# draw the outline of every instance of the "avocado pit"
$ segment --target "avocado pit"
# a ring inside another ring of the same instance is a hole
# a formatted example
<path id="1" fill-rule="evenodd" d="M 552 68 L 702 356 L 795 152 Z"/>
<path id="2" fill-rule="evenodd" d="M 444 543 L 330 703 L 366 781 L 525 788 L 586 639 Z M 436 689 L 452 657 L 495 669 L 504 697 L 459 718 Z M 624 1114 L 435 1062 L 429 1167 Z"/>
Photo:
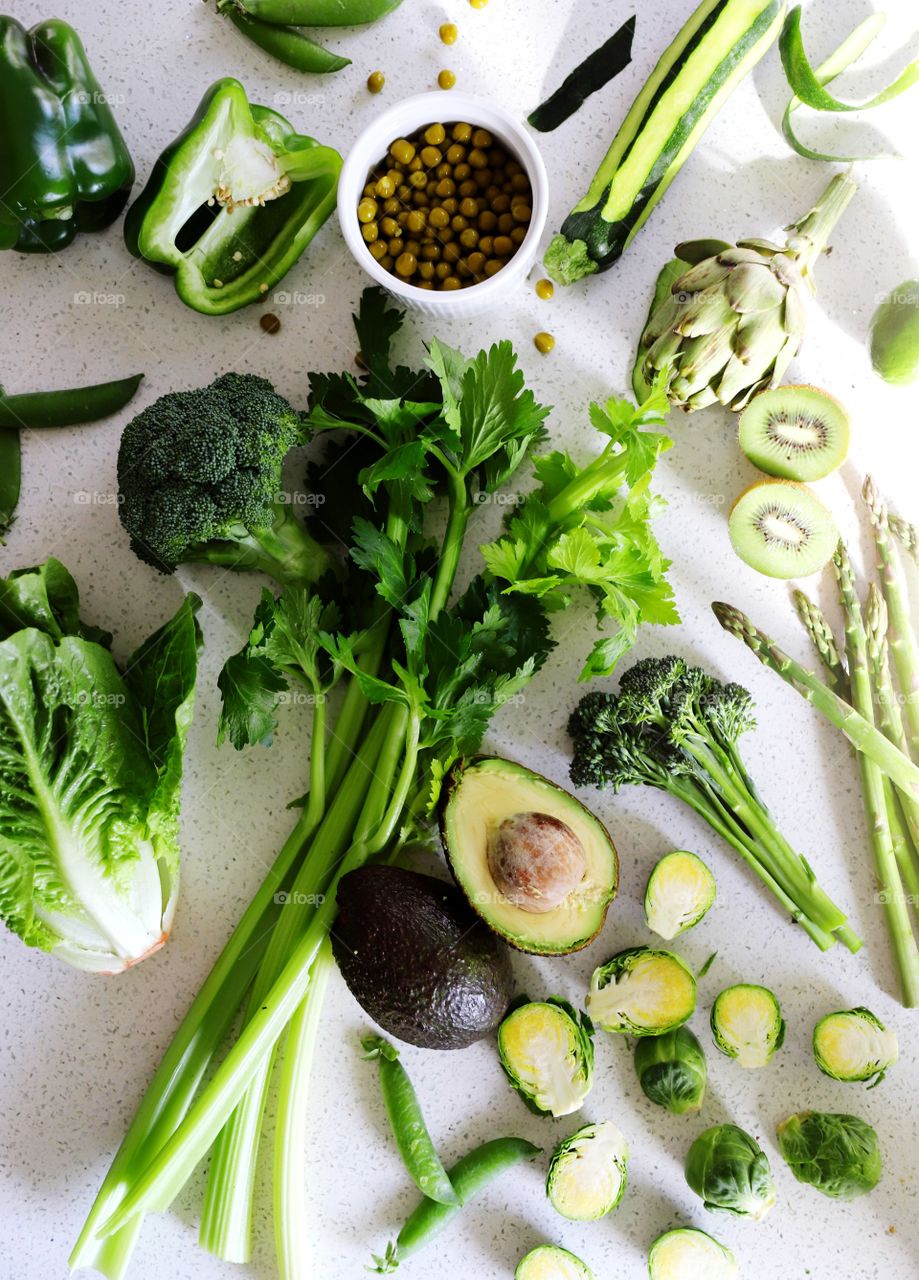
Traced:
<path id="1" fill-rule="evenodd" d="M 586 855 L 582 843 L 566 823 L 549 814 L 538 812 L 520 812 L 505 818 L 496 829 L 488 847 L 488 866 L 496 886 L 506 899 L 524 911 L 540 914 L 555 910 L 583 880 L 587 869 Z"/>

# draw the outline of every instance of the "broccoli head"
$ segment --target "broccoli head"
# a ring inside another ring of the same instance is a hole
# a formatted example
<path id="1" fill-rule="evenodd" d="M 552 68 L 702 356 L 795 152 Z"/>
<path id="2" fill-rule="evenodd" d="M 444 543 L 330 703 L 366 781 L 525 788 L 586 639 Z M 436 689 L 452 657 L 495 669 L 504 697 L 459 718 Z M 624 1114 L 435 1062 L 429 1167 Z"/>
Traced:
<path id="1" fill-rule="evenodd" d="M 283 492 L 283 463 L 288 452 L 307 438 L 303 418 L 265 379 L 251 374 L 227 373 L 204 388 L 167 393 L 129 422 L 122 436 L 118 461 L 121 521 L 139 558 L 168 574 L 183 562 L 211 562 L 242 570 L 263 570 L 282 584 L 315 582 L 330 566 L 329 557 L 297 521 Z"/>

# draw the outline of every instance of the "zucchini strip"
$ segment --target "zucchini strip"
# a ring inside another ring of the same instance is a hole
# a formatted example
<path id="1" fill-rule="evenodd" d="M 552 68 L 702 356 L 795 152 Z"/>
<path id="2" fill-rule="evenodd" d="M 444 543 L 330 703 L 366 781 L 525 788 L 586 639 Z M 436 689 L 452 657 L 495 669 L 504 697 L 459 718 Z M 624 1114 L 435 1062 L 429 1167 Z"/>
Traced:
<path id="1" fill-rule="evenodd" d="M 845 112 L 867 110 L 892 100 L 912 86 L 919 78 L 919 61 L 911 62 L 890 85 L 863 104 L 844 103 L 827 92 L 824 86 L 832 81 L 863 54 L 880 32 L 886 21 L 885 14 L 879 13 L 869 15 L 815 70 L 811 65 L 804 49 L 800 26 L 801 10 L 798 6 L 788 14 L 779 42 L 781 56 L 787 79 L 793 93 L 783 115 L 782 128 L 786 140 L 797 154 L 810 159 L 833 162 L 853 162 L 877 158 L 888 158 L 897 153 L 879 153 L 872 155 L 837 155 L 812 150 L 802 143 L 792 129 L 791 114 L 803 104 L 820 111 Z"/>
<path id="2" fill-rule="evenodd" d="M 587 275 L 608 269 L 627 247 L 667 189 L 728 96 L 770 47 L 781 29 L 785 13 L 785 0 L 703 0 L 663 54 L 636 98 L 582 200 L 571 211 L 545 254 L 546 271 L 561 284 L 569 284 Z"/>
<path id="3" fill-rule="evenodd" d="M 588 97 L 602 88 L 629 65 L 636 20 L 634 14 L 608 39 L 576 67 L 553 93 L 528 116 L 528 123 L 540 132 L 553 131 L 574 114 Z"/>

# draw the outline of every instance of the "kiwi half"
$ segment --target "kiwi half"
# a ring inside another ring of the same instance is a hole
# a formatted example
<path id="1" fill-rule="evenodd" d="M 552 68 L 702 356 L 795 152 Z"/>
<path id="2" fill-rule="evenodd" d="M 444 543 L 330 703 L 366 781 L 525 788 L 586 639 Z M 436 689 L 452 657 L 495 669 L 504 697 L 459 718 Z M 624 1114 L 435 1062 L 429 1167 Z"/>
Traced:
<path id="1" fill-rule="evenodd" d="M 847 457 L 850 437 L 849 420 L 843 405 L 822 389 L 805 385 L 787 385 L 764 391 L 753 399 L 741 415 L 739 426 L 739 444 L 748 459 L 762 471 L 771 476 L 803 481 L 820 479 L 835 470 Z"/>
<path id="2" fill-rule="evenodd" d="M 838 542 L 839 534 L 831 514 L 809 489 L 798 483 L 775 479 L 757 482 L 742 493 L 733 506 L 729 519 L 729 535 L 735 551 L 744 562 L 766 576 L 785 579 L 804 577 L 816 572 L 828 562 Z"/>

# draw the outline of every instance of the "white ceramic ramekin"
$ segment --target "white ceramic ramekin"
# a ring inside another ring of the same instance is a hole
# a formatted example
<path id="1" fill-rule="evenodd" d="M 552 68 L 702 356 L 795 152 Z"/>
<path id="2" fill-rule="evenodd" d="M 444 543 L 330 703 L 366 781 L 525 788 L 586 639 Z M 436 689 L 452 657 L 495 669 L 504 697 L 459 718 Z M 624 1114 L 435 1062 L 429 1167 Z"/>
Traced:
<path id="1" fill-rule="evenodd" d="M 344 238 L 357 262 L 376 281 L 408 307 L 432 317 L 464 318 L 474 316 L 506 301 L 524 279 L 536 255 L 548 212 L 548 181 L 544 162 L 530 135 L 507 111 L 464 94 L 439 90 L 410 97 L 383 112 L 357 137 L 344 163 L 338 186 L 338 214 Z M 370 169 L 382 159 L 391 143 L 437 121 L 445 123 L 461 120 L 487 129 L 506 146 L 526 171 L 532 187 L 532 216 L 526 236 L 516 253 L 495 276 L 469 287 L 452 292 L 428 291 L 403 281 L 380 266 L 371 255 L 361 235 L 356 209 Z"/>

